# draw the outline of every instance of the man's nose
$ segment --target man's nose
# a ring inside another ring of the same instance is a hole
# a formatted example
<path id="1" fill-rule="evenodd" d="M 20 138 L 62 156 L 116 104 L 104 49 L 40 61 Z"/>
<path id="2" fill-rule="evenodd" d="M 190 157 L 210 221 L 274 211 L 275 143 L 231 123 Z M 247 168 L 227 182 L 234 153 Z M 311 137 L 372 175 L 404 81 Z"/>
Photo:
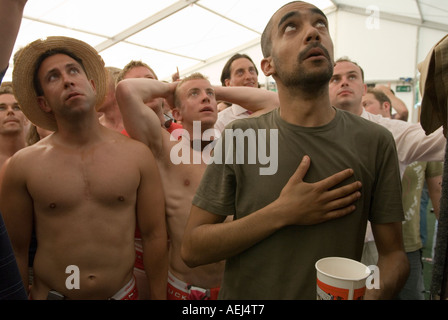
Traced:
<path id="1" fill-rule="evenodd" d="M 13 114 L 15 113 L 14 108 L 12 105 L 9 105 L 7 108 L 7 114 Z"/>
<path id="2" fill-rule="evenodd" d="M 320 42 L 321 40 L 320 34 L 319 33 L 317 29 L 313 26 L 309 26 L 307 33 L 305 37 L 305 42 L 308 43 L 313 41 L 317 41 Z"/>
<path id="3" fill-rule="evenodd" d="M 341 87 L 344 87 L 349 85 L 349 83 L 347 77 L 342 77 L 340 83 Z"/>
<path id="4" fill-rule="evenodd" d="M 253 76 L 252 72 L 248 70 L 246 70 L 245 72 L 244 70 L 244 74 L 243 77 L 247 79 L 252 78 Z"/>
<path id="5" fill-rule="evenodd" d="M 74 83 L 72 79 L 68 74 L 65 73 L 61 76 L 63 77 L 63 81 L 64 85 L 66 88 L 73 85 Z"/>
<path id="6" fill-rule="evenodd" d="M 207 102 L 210 101 L 210 98 L 208 94 L 206 93 L 208 92 L 203 92 L 202 95 L 203 96 L 202 99 L 203 102 Z"/>

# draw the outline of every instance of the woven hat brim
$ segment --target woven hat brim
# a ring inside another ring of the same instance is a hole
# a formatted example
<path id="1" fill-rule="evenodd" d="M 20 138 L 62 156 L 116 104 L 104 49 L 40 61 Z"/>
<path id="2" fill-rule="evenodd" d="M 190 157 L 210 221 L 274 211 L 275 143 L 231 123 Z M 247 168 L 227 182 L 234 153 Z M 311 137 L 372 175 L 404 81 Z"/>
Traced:
<path id="1" fill-rule="evenodd" d="M 107 80 L 104 65 L 104 61 L 95 49 L 87 43 L 73 38 L 60 36 L 54 36 L 43 39 L 39 39 L 32 42 L 22 49 L 14 64 L 12 79 L 14 94 L 25 116 L 35 125 L 42 128 L 53 131 L 57 131 L 57 125 L 56 120 L 53 114 L 45 112 L 38 106 L 37 97 L 33 83 L 33 75 L 38 58 L 44 53 L 52 49 L 63 49 L 71 52 L 81 59 L 86 70 L 88 78 L 94 81 L 96 90 L 96 98 L 95 107 L 101 104 L 105 98 L 107 87 Z"/>

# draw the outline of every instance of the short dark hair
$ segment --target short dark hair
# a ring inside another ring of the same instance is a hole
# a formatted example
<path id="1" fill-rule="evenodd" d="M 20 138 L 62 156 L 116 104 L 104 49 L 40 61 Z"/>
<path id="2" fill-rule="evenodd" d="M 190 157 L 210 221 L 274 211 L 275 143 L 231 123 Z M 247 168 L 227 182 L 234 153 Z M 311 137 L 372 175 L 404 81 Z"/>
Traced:
<path id="1" fill-rule="evenodd" d="M 261 40 L 260 41 L 262 53 L 264 58 L 266 58 L 271 55 L 272 45 L 271 38 L 272 24 L 272 20 L 273 16 L 272 16 L 266 26 L 261 36 Z"/>
<path id="2" fill-rule="evenodd" d="M 36 61 L 36 62 L 33 75 L 33 83 L 34 89 L 38 97 L 39 96 L 43 95 L 43 90 L 38 78 L 38 71 L 43 61 L 47 58 L 57 54 L 62 54 L 66 55 L 70 57 L 80 64 L 82 68 L 86 74 L 87 76 L 87 72 L 84 66 L 82 59 L 77 56 L 72 52 L 64 48 L 54 48 L 56 49 L 51 49 L 43 53 Z"/>
<path id="3" fill-rule="evenodd" d="M 386 102 L 388 102 L 390 106 L 390 113 L 392 113 L 392 103 L 385 93 L 380 90 L 372 88 L 369 88 L 366 92 L 372 94 L 377 101 L 382 105 Z"/>
<path id="4" fill-rule="evenodd" d="M 336 59 L 335 65 L 340 62 L 348 62 L 353 64 L 359 68 L 361 72 L 362 80 L 364 83 L 364 72 L 362 68 L 359 64 L 347 57 L 342 57 L 337 60 Z"/>
<path id="5" fill-rule="evenodd" d="M 242 58 L 248 59 L 254 66 L 257 74 L 258 76 L 258 70 L 255 64 L 251 58 L 248 55 L 244 54 L 236 53 L 228 60 L 223 68 L 222 73 L 220 78 L 222 86 L 226 86 L 225 81 L 226 79 L 230 79 L 231 75 L 231 71 L 230 71 L 232 63 L 236 60 Z"/>
<path id="6" fill-rule="evenodd" d="M 260 43 L 263 56 L 265 58 L 269 57 L 271 55 L 272 45 L 271 33 L 272 31 L 272 24 L 273 18 L 278 11 L 283 8 L 291 4 L 296 3 L 306 3 L 304 4 L 308 3 L 304 1 L 292 1 L 290 2 L 285 4 L 276 11 L 271 17 L 262 33 Z M 322 15 L 326 17 L 326 15 L 319 9 L 317 9 Z"/>

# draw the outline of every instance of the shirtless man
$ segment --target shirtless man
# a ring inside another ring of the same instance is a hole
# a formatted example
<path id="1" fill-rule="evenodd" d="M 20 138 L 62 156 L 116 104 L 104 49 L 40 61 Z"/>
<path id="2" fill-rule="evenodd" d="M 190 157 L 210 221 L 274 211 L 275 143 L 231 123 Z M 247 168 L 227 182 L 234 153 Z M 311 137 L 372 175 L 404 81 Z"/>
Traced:
<path id="1" fill-rule="evenodd" d="M 12 53 L 21 24 L 23 13 L 27 0 L 19 0 L 15 1 L 5 0 L 0 0 L 0 43 L 2 44 L 0 48 L 0 84 L 8 68 L 10 58 Z M 0 283 L 0 300 L 10 299 L 15 300 L 19 299 L 23 300 L 27 298 L 25 290 L 22 283 L 14 254 L 1 212 L 0 213 L 0 248 L 0 275 L 7 275 L 6 280 L 4 277 Z"/>
<path id="2" fill-rule="evenodd" d="M 167 244 L 163 195 L 160 177 L 154 158 L 147 147 L 101 125 L 94 108 L 104 98 L 106 81 L 103 61 L 92 47 L 78 40 L 65 37 L 50 37 L 44 40 L 37 40 L 24 48 L 18 59 L 13 72 L 13 81 L 16 95 L 24 113 L 36 125 L 56 132 L 39 142 L 16 153 L 11 159 L 4 173 L 0 201 L 0 205 L 17 258 L 23 281 L 27 287 L 28 250 L 34 219 L 38 246 L 34 261 L 34 278 L 30 293 L 31 299 L 44 299 L 53 296 L 69 299 L 135 299 L 137 295 L 133 272 L 135 256 L 134 243 L 134 233 L 137 220 L 141 231 L 152 300 L 166 298 Z"/>
<path id="3" fill-rule="evenodd" d="M 158 80 L 158 78 L 154 70 L 147 64 L 141 61 L 131 60 L 123 69 L 118 76 L 117 83 L 124 79 L 133 78 L 146 78 Z M 167 114 L 170 112 L 170 108 L 165 102 L 163 98 L 158 98 L 152 101 L 147 101 L 146 104 L 148 107 L 152 108 L 158 117 L 162 125 L 171 133 L 177 129 L 181 129 L 182 125 L 173 121 L 171 117 Z M 127 134 L 125 130 L 121 133 Z"/>
<path id="4" fill-rule="evenodd" d="M 191 146 L 193 135 L 193 121 L 200 121 L 201 129 L 201 135 L 204 130 L 213 128 L 217 118 L 217 108 L 213 89 L 208 80 L 202 77 L 197 77 L 179 82 L 169 83 L 148 79 L 127 79 L 119 82 L 116 89 L 117 99 L 122 114 L 125 127 L 130 136 L 148 145 L 152 151 L 157 161 L 164 186 L 167 222 L 170 244 L 168 288 L 168 299 L 174 300 L 187 299 L 189 294 L 188 284 L 208 290 L 208 295 L 217 296 L 222 277 L 224 264 L 219 262 L 199 267 L 194 269 L 187 267 L 180 257 L 180 246 L 192 199 L 206 166 L 203 162 L 194 164 L 192 160 L 185 163 L 175 164 L 170 157 L 172 148 L 176 147 L 189 152 L 188 160 L 201 155 L 201 149 L 195 151 Z M 160 121 L 155 112 L 144 103 L 158 98 L 165 98 L 173 108 L 173 115 L 177 121 L 181 121 L 185 131 L 181 140 L 171 139 L 170 133 L 161 126 Z M 177 104 L 173 102 L 177 94 Z"/>
<path id="5" fill-rule="evenodd" d="M 159 80 L 154 70 L 147 64 L 141 61 L 132 60 L 126 64 L 117 76 L 117 83 L 124 79 L 133 78 L 146 78 Z M 146 289 L 147 278 L 142 258 L 142 246 L 140 233 L 137 227 L 135 235 L 136 260 L 134 270 L 134 272 L 139 290 L 140 298 L 144 300 L 148 293 Z M 164 102 L 162 98 L 158 98 L 153 101 L 146 102 L 146 105 L 150 108 L 152 108 L 159 118 L 161 125 L 166 128 L 167 131 L 171 133 L 176 129 L 183 128 L 180 124 L 175 123 L 172 121 L 166 121 L 163 108 Z M 122 134 L 129 135 L 123 125 L 123 127 Z M 114 94 L 114 98 L 117 106 L 117 110 L 120 114 L 121 118 L 121 114 Z M 145 286 L 143 288 L 142 282 Z"/>
<path id="6" fill-rule="evenodd" d="M 271 103 L 272 99 L 265 90 L 256 95 L 248 94 L 248 90 L 260 90 L 255 88 L 219 87 L 213 88 L 208 80 L 200 74 L 194 74 L 179 82 L 167 83 L 150 79 L 127 79 L 118 83 L 116 91 L 118 104 L 121 110 L 125 127 L 131 137 L 141 141 L 150 147 L 156 157 L 164 186 L 167 221 L 170 243 L 170 256 L 168 292 L 168 299 L 187 299 L 190 293 L 201 295 L 202 290 L 189 292 L 188 284 L 207 290 L 204 294 L 216 298 L 222 278 L 224 263 L 218 262 L 194 268 L 187 267 L 180 256 L 181 242 L 191 206 L 191 202 L 206 166 L 204 162 L 210 153 L 211 147 L 209 143 L 211 138 L 204 135 L 204 141 L 200 141 L 204 132 L 211 133 L 217 118 L 217 107 L 216 98 L 235 103 L 247 102 L 247 106 L 253 108 L 257 107 L 261 110 Z M 183 124 L 183 137 L 179 140 L 170 135 L 167 131 L 161 127 L 159 119 L 154 111 L 146 106 L 145 102 L 153 100 L 157 98 L 165 98 L 169 105 L 174 106 L 172 113 L 175 119 Z M 194 121 L 200 121 L 195 125 L 200 125 L 200 131 L 194 133 Z M 197 133 L 202 136 L 196 138 Z M 214 95 L 219 92 L 219 97 Z"/>
<path id="7" fill-rule="evenodd" d="M 4 162 L 16 152 L 26 146 L 26 129 L 28 124 L 28 120 L 22 112 L 13 93 L 12 86 L 5 83 L 0 87 L 0 168 Z"/>
<path id="8" fill-rule="evenodd" d="M 112 129 L 116 131 L 120 132 L 124 130 L 121 114 L 118 107 L 115 96 L 115 92 L 116 80 L 121 69 L 113 67 L 106 67 L 107 83 L 107 91 L 106 96 L 102 104 L 96 108 L 97 111 L 100 115 L 99 119 L 101 124 L 108 128 Z"/>

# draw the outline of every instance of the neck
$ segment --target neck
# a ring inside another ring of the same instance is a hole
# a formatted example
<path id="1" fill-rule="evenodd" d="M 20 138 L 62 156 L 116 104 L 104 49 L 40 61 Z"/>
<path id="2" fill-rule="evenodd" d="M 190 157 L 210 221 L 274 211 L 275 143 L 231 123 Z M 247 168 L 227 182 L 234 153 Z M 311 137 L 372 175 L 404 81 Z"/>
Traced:
<path id="1" fill-rule="evenodd" d="M 362 114 L 363 110 L 363 108 L 361 104 L 355 103 L 344 103 L 346 104 L 342 104 L 336 105 L 336 108 L 346 111 L 359 116 Z"/>
<path id="2" fill-rule="evenodd" d="M 9 157 L 19 150 L 25 147 L 26 145 L 24 132 L 22 130 L 22 132 L 14 134 L 9 134 L 5 135 L 5 134 L 0 135 L 0 153 L 5 156 Z"/>
<path id="3" fill-rule="evenodd" d="M 190 143 L 191 148 L 196 151 L 203 151 L 205 147 L 209 145 L 209 144 L 213 142 L 213 139 L 209 140 L 191 140 Z"/>
<path id="4" fill-rule="evenodd" d="M 314 127 L 324 125 L 328 123 L 334 118 L 335 112 L 330 103 L 328 85 L 316 90 L 311 91 L 298 88 L 291 90 L 278 85 L 280 105 L 280 116 L 287 122 L 296 125 L 307 127 Z"/>
<path id="5" fill-rule="evenodd" d="M 184 122 L 182 123 L 183 129 L 187 131 L 189 136 L 190 141 L 196 140 L 200 140 L 209 141 L 214 139 L 215 135 L 214 126 L 207 123 L 206 123 L 195 121 L 195 123 L 190 123 Z"/>
<path id="6" fill-rule="evenodd" d="M 108 111 L 107 111 L 101 116 L 100 121 L 101 124 L 108 128 L 121 132 L 124 128 L 123 122 L 121 114 L 118 109 L 112 109 Z"/>
<path id="7" fill-rule="evenodd" d="M 96 139 L 100 134 L 102 130 L 110 130 L 105 128 L 101 125 L 97 116 L 94 113 L 93 116 L 87 119 L 83 119 L 83 121 L 57 121 L 58 129 L 56 132 L 55 139 L 69 146 L 84 146 L 96 140 Z"/>
<path id="8" fill-rule="evenodd" d="M 211 127 L 206 124 L 202 123 L 200 127 L 195 123 L 194 125 L 189 123 L 182 123 L 183 127 L 185 131 L 183 138 L 189 140 L 190 146 L 193 150 L 198 151 L 203 151 L 205 147 L 215 140 L 215 128 Z"/>

